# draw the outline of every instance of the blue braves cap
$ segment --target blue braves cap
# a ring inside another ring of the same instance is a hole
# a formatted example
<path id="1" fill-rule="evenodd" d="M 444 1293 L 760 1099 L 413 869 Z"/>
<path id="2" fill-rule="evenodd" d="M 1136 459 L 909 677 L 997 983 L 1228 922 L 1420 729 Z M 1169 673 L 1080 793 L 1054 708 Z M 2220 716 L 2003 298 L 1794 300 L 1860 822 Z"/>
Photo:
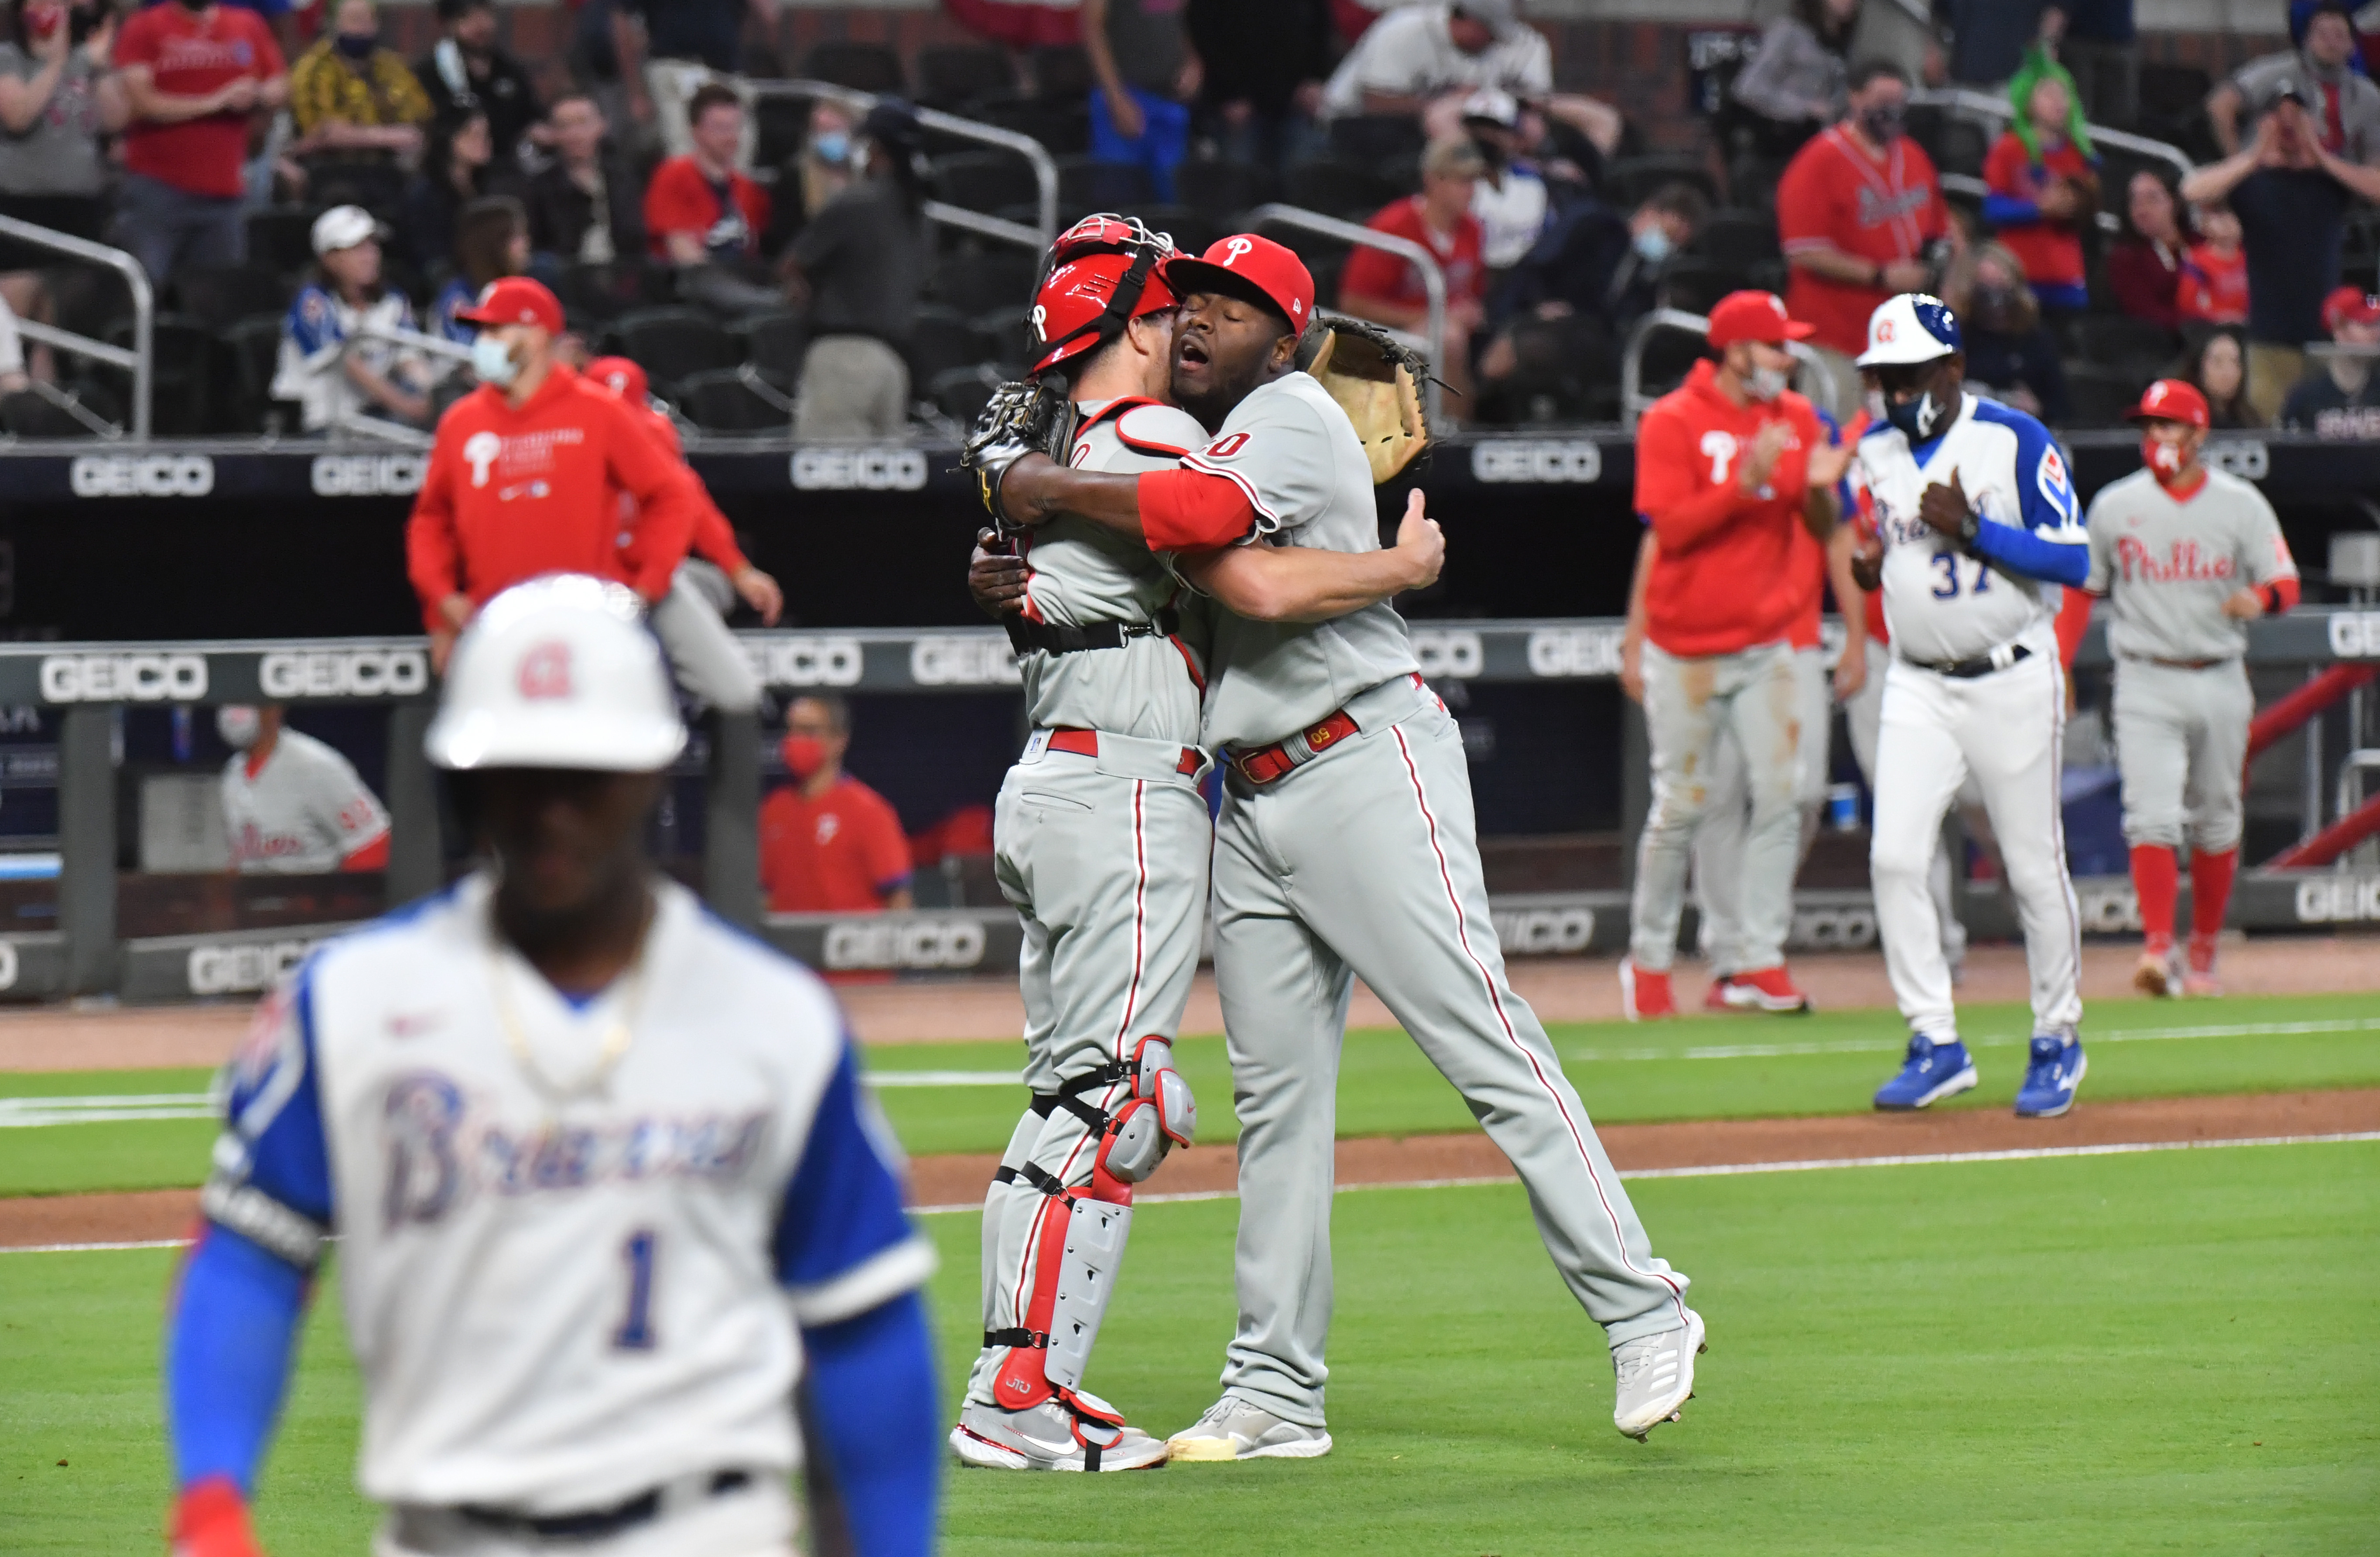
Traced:
<path id="1" fill-rule="evenodd" d="M 1869 322 L 1867 349 L 1855 360 L 1859 368 L 1892 365 L 1912 365 L 1933 361 L 1962 350 L 1961 331 L 1954 313 L 1940 299 L 1925 294 L 1908 293 L 1892 296 L 1876 309 Z"/>

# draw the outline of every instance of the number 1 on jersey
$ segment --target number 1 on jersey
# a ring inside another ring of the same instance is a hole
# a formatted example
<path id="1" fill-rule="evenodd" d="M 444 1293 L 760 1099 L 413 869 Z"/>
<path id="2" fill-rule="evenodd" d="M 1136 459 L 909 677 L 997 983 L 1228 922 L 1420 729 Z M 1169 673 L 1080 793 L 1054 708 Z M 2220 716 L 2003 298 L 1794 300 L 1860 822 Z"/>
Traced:
<path id="1" fill-rule="evenodd" d="M 629 1235 L 621 1251 L 628 1271 L 628 1298 L 625 1316 L 612 1340 L 615 1349 L 650 1352 L 657 1343 L 651 1318 L 652 1280 L 657 1235 L 650 1229 L 639 1229 Z"/>

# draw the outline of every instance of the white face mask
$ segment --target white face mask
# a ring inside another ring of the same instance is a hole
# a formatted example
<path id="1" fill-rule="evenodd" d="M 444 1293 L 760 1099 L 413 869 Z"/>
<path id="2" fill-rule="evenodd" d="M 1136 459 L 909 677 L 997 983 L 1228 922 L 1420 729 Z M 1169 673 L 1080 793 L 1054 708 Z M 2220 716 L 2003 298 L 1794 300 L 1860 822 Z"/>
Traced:
<path id="1" fill-rule="evenodd" d="M 1761 403 L 1773 402 L 1788 389 L 1791 376 L 1785 371 L 1769 368 L 1755 368 L 1746 380 L 1746 390 L 1751 398 Z"/>
<path id="2" fill-rule="evenodd" d="M 236 751 L 248 751 L 255 744 L 261 732 L 261 714 L 254 706 L 227 705 L 219 707 L 216 716 L 216 728 L 225 743 Z"/>
<path id="3" fill-rule="evenodd" d="M 1647 226 L 1633 235 L 1632 243 L 1637 255 L 1648 264 L 1659 264 L 1672 253 L 1674 246 L 1668 231 L 1657 223 Z"/>
<path id="4" fill-rule="evenodd" d="M 509 385 L 518 375 L 518 365 L 513 358 L 505 343 L 490 332 L 482 332 L 474 339 L 471 348 L 471 366 L 476 376 L 483 383 L 503 387 Z"/>

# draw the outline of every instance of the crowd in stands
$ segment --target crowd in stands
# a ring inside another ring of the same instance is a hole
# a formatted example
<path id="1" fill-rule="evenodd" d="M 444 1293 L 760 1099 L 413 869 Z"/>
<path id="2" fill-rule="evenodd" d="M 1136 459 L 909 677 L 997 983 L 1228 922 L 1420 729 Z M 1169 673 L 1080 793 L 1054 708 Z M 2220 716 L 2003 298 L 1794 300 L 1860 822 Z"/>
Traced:
<path id="1" fill-rule="evenodd" d="M 1815 330 L 1804 385 L 1839 410 L 1863 398 L 1852 358 L 1873 308 L 1897 290 L 1935 291 L 1965 320 L 1971 383 L 2067 426 L 2108 425 L 2151 377 L 2183 371 L 2208 393 L 2218 425 L 2369 436 L 2371 296 L 2380 278 L 2380 96 L 2345 0 L 2294 0 L 2291 46 L 2216 80 L 2140 62 L 2129 0 L 1933 0 L 1931 25 L 1888 0 L 1792 0 L 1714 81 L 1703 152 L 1647 152 L 1645 127 L 1594 97 L 1558 91 L 1549 42 L 1509 0 L 1418 0 L 1374 13 L 1330 0 L 1085 0 L 1080 46 L 1021 51 L 825 45 L 797 63 L 772 54 L 776 0 L 589 0 L 568 59 L 526 61 L 506 51 L 495 0 L 435 0 L 436 38 L 409 58 L 371 1 L 0 0 L 0 215 L 127 249 L 159 288 L 159 381 L 230 384 L 160 412 L 164 432 L 423 428 L 469 383 L 468 304 L 504 275 L 535 274 L 565 300 L 575 353 L 635 356 L 691 427 L 823 439 L 948 435 L 1020 361 L 1031 254 L 926 217 L 935 199 L 1009 223 L 1038 223 L 1037 189 L 1021 158 L 930 130 L 907 99 L 1034 137 L 1057 159 L 1061 221 L 1099 209 L 1132 211 L 1195 250 L 1270 200 L 1362 224 L 1427 251 L 1445 283 L 1437 336 L 1421 270 L 1395 252 L 1283 228 L 1336 308 L 1409 335 L 1451 388 L 1450 415 L 1484 425 L 1617 419 L 1630 338 L 1658 308 L 1694 314 L 1737 286 L 1771 287 Z M 0 236 L 0 428 L 26 431 L 6 392 L 29 378 L 108 406 L 110 372 L 13 340 L 16 317 L 120 335 L 126 304 L 91 272 Z M 1643 344 L 1645 395 L 1676 382 L 1692 354 L 1683 332 Z M 770 77 L 825 78 L 878 95 L 874 104 L 767 91 Z M 1995 123 L 1926 91 L 1948 85 L 2005 103 Z M 2110 128 L 2181 144 L 2183 170 Z"/>

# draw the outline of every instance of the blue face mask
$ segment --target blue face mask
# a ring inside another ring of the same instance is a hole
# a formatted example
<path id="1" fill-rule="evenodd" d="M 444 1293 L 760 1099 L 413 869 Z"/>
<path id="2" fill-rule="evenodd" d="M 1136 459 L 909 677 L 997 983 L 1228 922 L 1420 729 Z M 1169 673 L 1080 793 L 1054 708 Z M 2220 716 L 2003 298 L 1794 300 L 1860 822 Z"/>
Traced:
<path id="1" fill-rule="evenodd" d="M 482 332 L 474 340 L 471 346 L 471 364 L 474 373 L 481 382 L 500 387 L 508 386 L 517 376 L 519 370 L 505 344 L 491 332 Z"/>
<path id="2" fill-rule="evenodd" d="M 1912 445 L 1926 441 L 1948 419 L 1948 408 L 1937 407 L 1929 392 L 1913 400 L 1898 402 L 1887 401 L 1887 417 L 1891 425 L 1902 431 Z"/>
<path id="3" fill-rule="evenodd" d="M 1631 240 L 1637 255 L 1648 264 L 1659 264 L 1672 254 L 1674 245 L 1668 232 L 1657 223 L 1635 233 Z"/>
<path id="4" fill-rule="evenodd" d="M 842 166 L 848 159 L 850 149 L 849 138 L 842 132 L 825 132 L 812 139 L 810 148 L 812 156 L 820 162 L 831 166 Z"/>

